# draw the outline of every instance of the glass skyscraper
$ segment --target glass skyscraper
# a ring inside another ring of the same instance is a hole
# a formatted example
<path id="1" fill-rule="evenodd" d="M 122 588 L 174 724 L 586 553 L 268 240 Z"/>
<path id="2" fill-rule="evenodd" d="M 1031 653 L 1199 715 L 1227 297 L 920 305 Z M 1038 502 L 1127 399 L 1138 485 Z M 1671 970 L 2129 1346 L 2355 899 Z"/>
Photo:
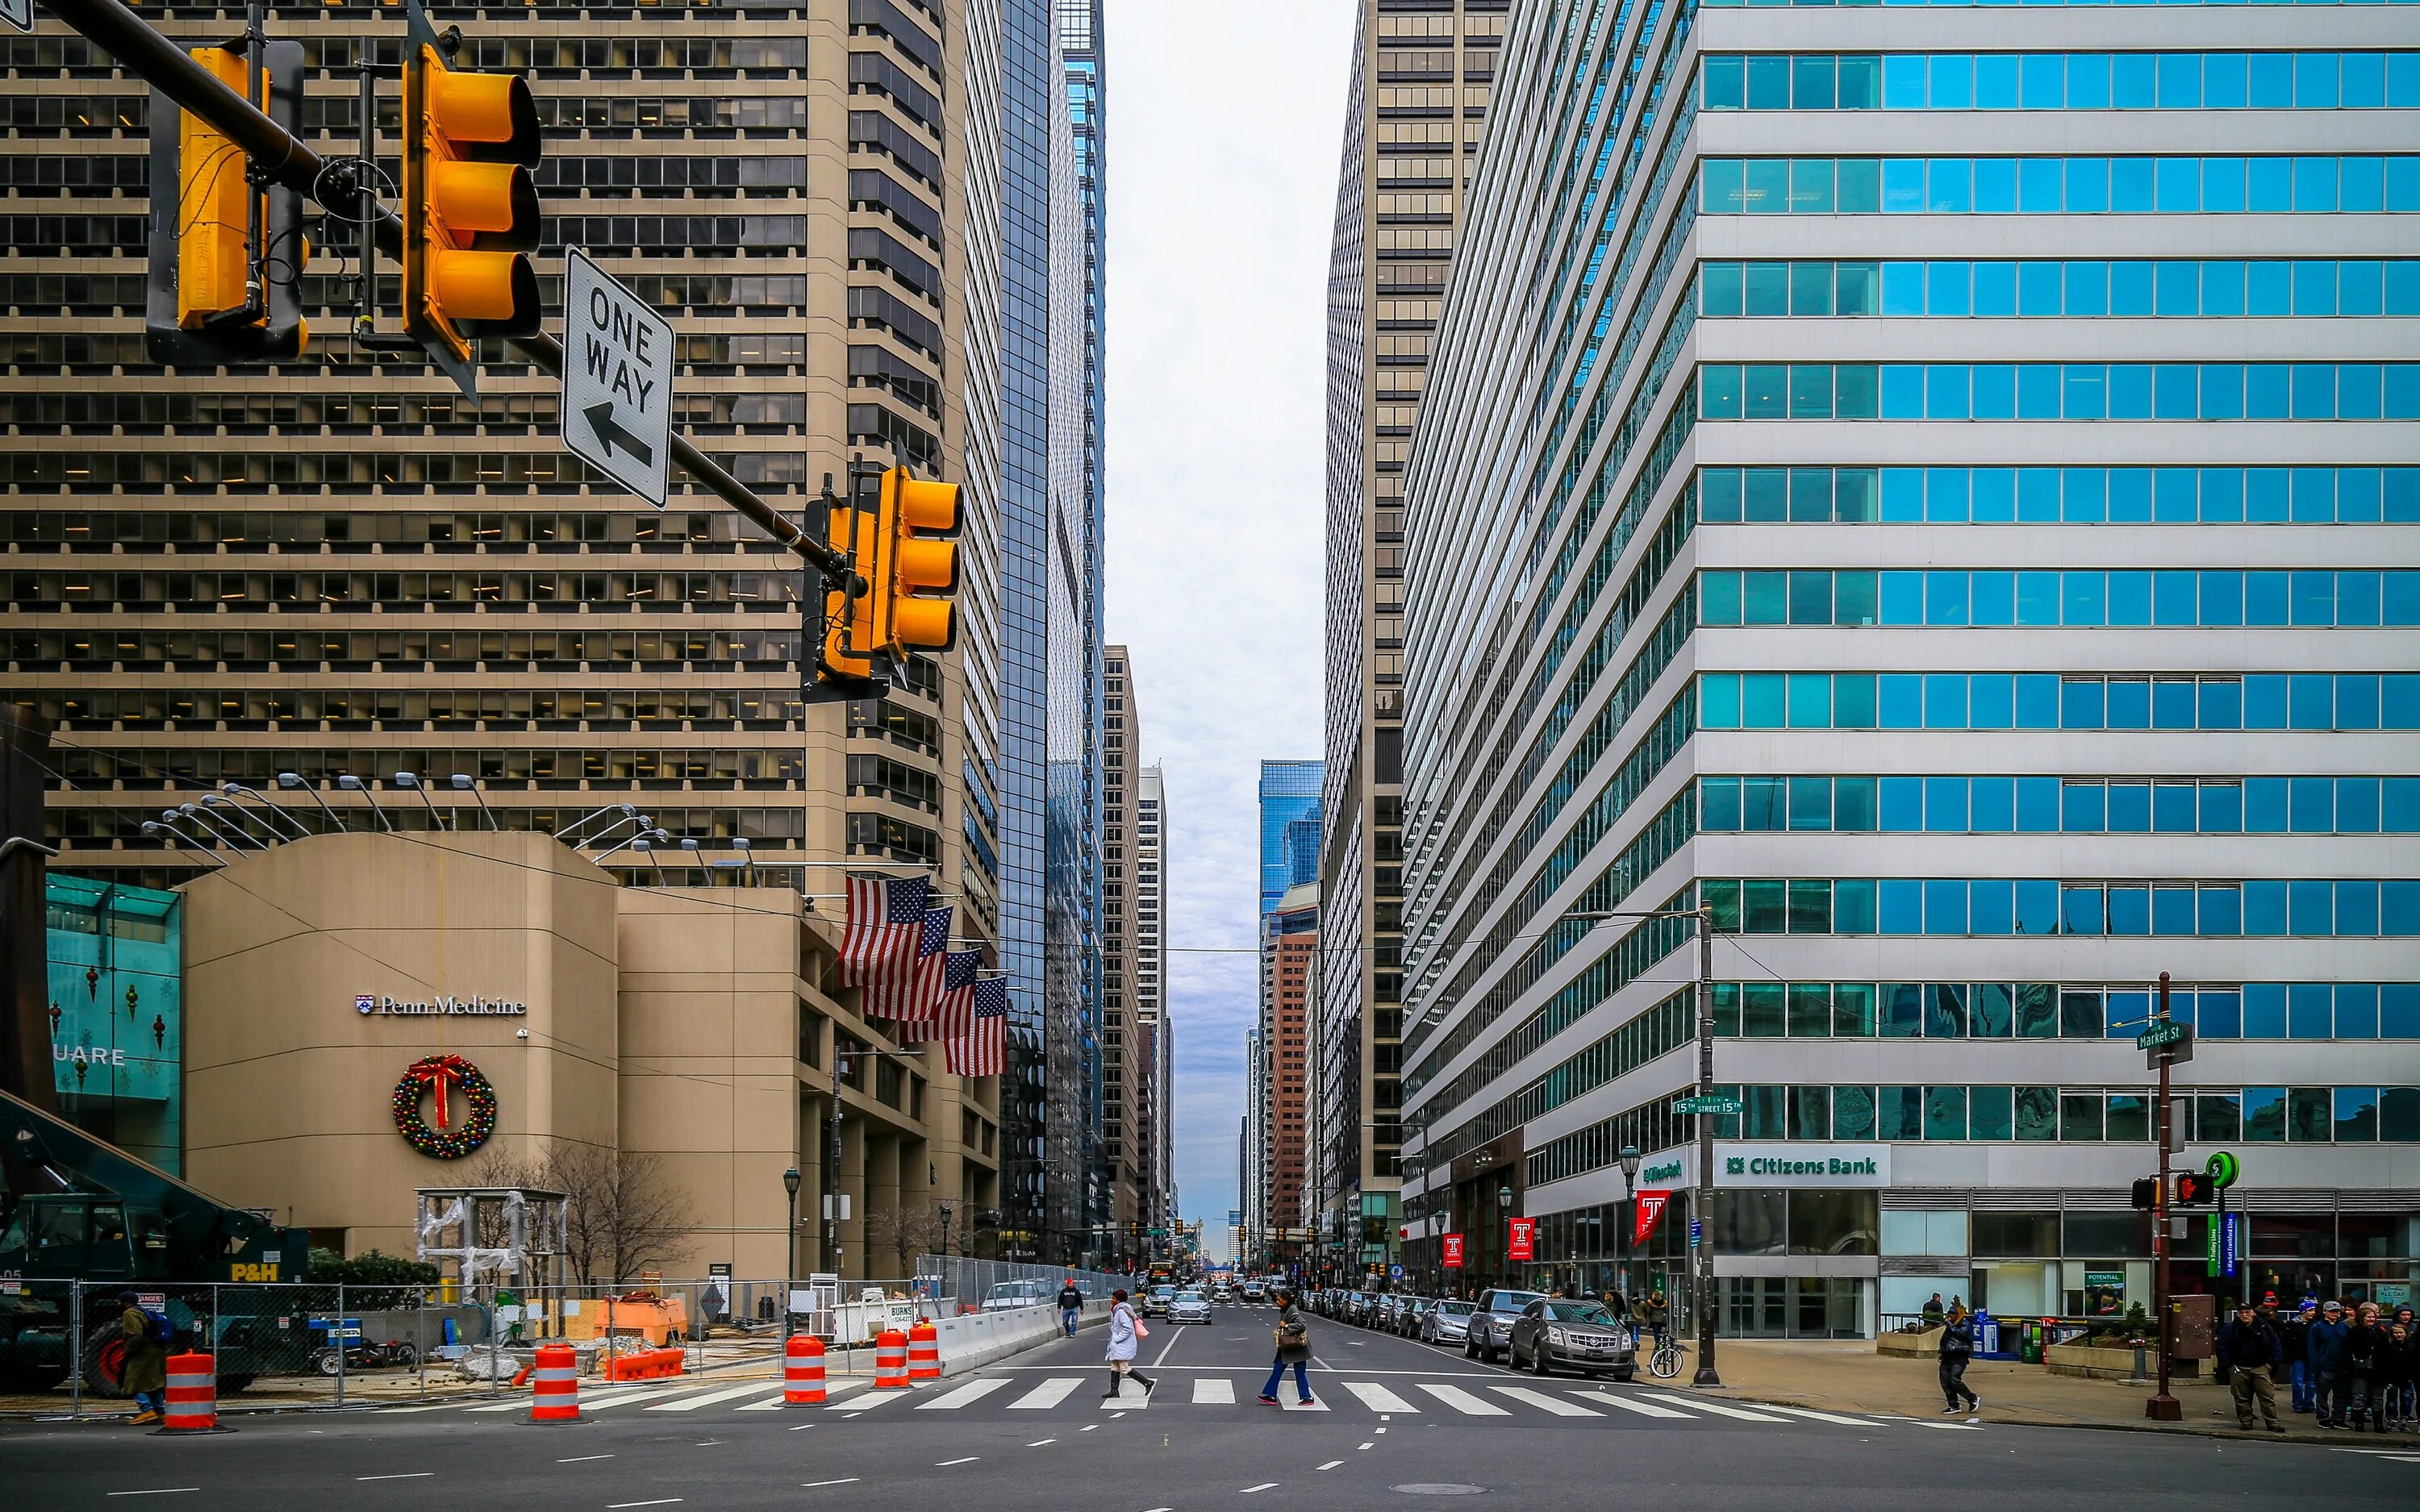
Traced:
<path id="1" fill-rule="evenodd" d="M 2026 7 L 1849 8 L 1564 0 L 1515 10 L 1409 461 L 1405 780 L 1407 1217 L 1418 1264 L 1452 1230 L 1501 1270 L 1499 1181 L 1542 1227 L 1529 1280 L 1669 1286 L 1684 1268 L 1694 1151 L 1690 919 L 1571 921 L 1570 910 L 1713 910 L 1716 1090 L 1744 1105 L 1714 1129 L 1719 1325 L 1744 1335 L 1857 1335 L 1938 1291 L 2006 1313 L 2119 1313 L 2152 1297 L 2153 1233 L 2128 1189 L 2155 1167 L 2153 1078 L 2135 1044 L 2170 980 L 2172 1014 L 2198 1036 L 2172 1110 L 2189 1168 L 2222 1148 L 2242 1156 L 2239 1273 L 2209 1274 L 2210 1215 L 2191 1213 L 2164 1279 L 2184 1291 L 2407 1297 L 2420 1256 L 2420 1095 L 2413 733 L 2420 726 L 2420 375 L 2409 317 L 2420 315 L 2418 17 L 2401 7 Z M 1629 1259 L 1623 1146 L 1680 1210 Z"/>
<path id="2" fill-rule="evenodd" d="M 1311 846 L 1307 856 L 1299 841 L 1289 845 L 1289 827 L 1307 818 L 1317 825 L 1324 773 L 1323 761 L 1262 761 L 1259 783 L 1260 840 L 1260 915 L 1264 918 L 1291 885 L 1317 879 L 1316 845 Z M 1302 856 L 1310 871 L 1298 875 L 1295 856 Z"/>

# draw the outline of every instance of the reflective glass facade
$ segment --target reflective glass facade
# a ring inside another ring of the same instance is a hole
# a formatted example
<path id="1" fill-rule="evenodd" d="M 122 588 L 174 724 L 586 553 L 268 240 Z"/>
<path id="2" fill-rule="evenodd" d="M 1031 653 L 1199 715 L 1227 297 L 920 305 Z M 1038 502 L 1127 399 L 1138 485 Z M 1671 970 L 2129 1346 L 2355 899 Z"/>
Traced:
<path id="1" fill-rule="evenodd" d="M 2389 1148 L 2420 1137 L 2399 1041 L 2420 1031 L 2405 968 L 2420 902 L 2401 831 L 2419 819 L 2397 748 L 2420 713 L 2419 511 L 2406 470 L 2420 430 L 2408 336 L 2410 219 L 2420 199 L 2397 101 L 2419 32 L 2396 7 L 2027 8 L 2024 53 L 1983 6 L 1764 7 L 1573 0 L 1524 9 L 1507 36 L 1491 134 L 1465 216 L 1407 477 L 1404 1088 L 1414 1247 L 1493 1215 L 1497 1174 L 1592 1286 L 1621 1263 L 1621 1148 L 1683 1152 L 1695 1128 L 1671 1103 L 1692 1087 L 1686 920 L 1565 920 L 1568 911 L 1713 909 L 1718 1078 L 1747 1104 L 1715 1137 L 1870 1149 L 1883 1175 L 1855 1192 L 1716 1192 L 1723 1326 L 1747 1332 L 1854 1333 L 1937 1289 L 2011 1313 L 2148 1300 L 2150 1230 L 2126 1205 L 2153 1129 L 2139 1034 L 2164 971 L 2203 1045 L 2180 1074 L 2188 1149 L 2263 1140 L 2274 1186 L 2331 1234 L 2300 1269 L 2351 1296 L 2405 1296 L 2420 1262 L 2420 1196 Z M 1797 1241 L 1801 1200 L 1855 1214 L 1834 1243 Z M 2204 1273 L 2197 1241 L 2171 1285 L 2240 1292 Z M 1633 1268 L 1630 1284 L 1669 1282 L 1670 1250 Z M 2060 1041 L 2055 1076 L 2025 1041 Z M 1912 981 L 1856 980 L 1880 959 Z M 2356 1257 L 2337 1231 L 2388 1236 Z"/>

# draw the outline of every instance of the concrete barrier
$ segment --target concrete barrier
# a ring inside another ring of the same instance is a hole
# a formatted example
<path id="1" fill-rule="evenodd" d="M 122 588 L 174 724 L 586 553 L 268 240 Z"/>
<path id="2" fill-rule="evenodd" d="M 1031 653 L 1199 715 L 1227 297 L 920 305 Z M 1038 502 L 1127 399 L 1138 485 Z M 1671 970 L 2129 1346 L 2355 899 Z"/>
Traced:
<path id="1" fill-rule="evenodd" d="M 940 1352 L 942 1376 L 947 1377 L 989 1365 L 1063 1335 L 1058 1309 L 1053 1305 L 1019 1308 L 937 1319 L 934 1325 Z M 1110 1304 L 1101 1301 L 1086 1304 L 1079 1328 L 1106 1322 Z"/>

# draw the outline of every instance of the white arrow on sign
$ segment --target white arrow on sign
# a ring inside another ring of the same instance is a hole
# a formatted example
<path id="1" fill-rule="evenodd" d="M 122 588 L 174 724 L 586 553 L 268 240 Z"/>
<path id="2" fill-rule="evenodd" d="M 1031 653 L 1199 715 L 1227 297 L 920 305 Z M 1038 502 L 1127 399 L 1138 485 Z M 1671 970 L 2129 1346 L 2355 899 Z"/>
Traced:
<path id="1" fill-rule="evenodd" d="M 669 322 L 578 249 L 568 250 L 566 270 L 562 434 L 566 449 L 660 509 L 668 496 L 675 335 Z"/>
<path id="2" fill-rule="evenodd" d="M 0 17 L 22 31 L 30 32 L 34 29 L 33 0 L 0 0 Z"/>

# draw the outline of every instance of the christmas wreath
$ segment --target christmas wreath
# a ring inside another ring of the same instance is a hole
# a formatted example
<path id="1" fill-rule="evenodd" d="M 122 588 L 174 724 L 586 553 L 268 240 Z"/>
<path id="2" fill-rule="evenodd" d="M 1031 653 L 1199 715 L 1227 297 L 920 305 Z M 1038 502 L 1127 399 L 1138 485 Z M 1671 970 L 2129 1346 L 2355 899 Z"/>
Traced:
<path id="1" fill-rule="evenodd" d="M 418 1151 L 434 1158 L 451 1160 L 470 1154 L 485 1144 L 494 1132 L 498 1106 L 493 1088 L 475 1066 L 459 1056 L 431 1056 L 411 1063 L 396 1088 L 392 1102 L 394 1118 L 400 1134 Z M 465 1120 L 458 1128 L 449 1128 L 448 1087 L 458 1088 L 467 1105 Z M 433 1093 L 437 1126 L 433 1130 L 420 1116 L 420 1101 L 426 1093 Z"/>

